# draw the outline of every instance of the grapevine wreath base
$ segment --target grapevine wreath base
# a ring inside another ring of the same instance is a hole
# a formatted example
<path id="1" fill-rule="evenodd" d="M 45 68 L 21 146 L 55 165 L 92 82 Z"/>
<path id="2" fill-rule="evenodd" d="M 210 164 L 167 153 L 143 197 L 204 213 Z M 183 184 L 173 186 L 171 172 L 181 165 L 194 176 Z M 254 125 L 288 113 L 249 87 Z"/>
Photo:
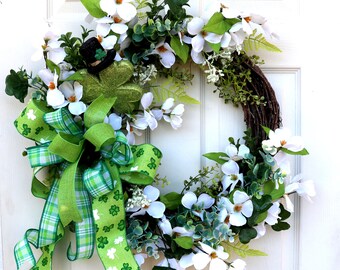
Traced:
<path id="1" fill-rule="evenodd" d="M 276 231 L 289 229 L 288 218 L 293 207 L 288 195 L 296 193 L 308 199 L 315 194 L 311 181 L 303 181 L 300 175 L 290 176 L 288 155 L 308 155 L 300 137 L 292 136 L 281 125 L 279 105 L 272 87 L 259 67 L 261 62 L 257 56 L 249 56 L 247 52 L 255 49 L 280 50 L 268 41 L 276 35 L 269 29 L 267 20 L 260 15 L 235 11 L 219 1 L 210 1 L 203 18 L 187 15 L 188 0 L 118 0 L 81 0 L 95 26 L 93 30 L 83 28 L 82 37 L 74 37 L 71 32 L 58 36 L 50 30 L 46 33 L 41 52 L 45 66 L 34 76 L 23 68 L 17 71 L 11 70 L 6 79 L 6 93 L 23 102 L 30 91 L 30 98 L 23 112 L 14 122 L 20 134 L 36 143 L 33 147 L 28 147 L 25 152 L 33 169 L 32 192 L 34 196 L 46 200 L 38 229 L 29 229 L 15 247 L 15 257 L 18 269 L 27 264 L 33 269 L 51 269 L 53 250 L 66 231 L 75 235 L 75 241 L 66 251 L 69 261 L 90 258 L 96 248 L 105 270 L 128 270 L 139 269 L 147 257 L 156 258 L 153 269 L 202 269 L 209 265 L 211 269 L 245 269 L 245 262 L 240 258 L 232 260 L 229 255 L 263 255 L 263 252 L 248 248 L 248 243 L 253 239 L 264 236 L 268 225 Z M 229 139 L 224 152 L 206 153 L 204 157 L 214 161 L 216 165 L 202 168 L 196 176 L 184 181 L 182 193 L 172 192 L 160 195 L 159 185 L 167 182 L 166 177 L 161 177 L 156 173 L 162 157 L 162 151 L 152 144 L 136 144 L 134 138 L 146 130 L 154 131 L 162 119 L 178 131 L 183 123 L 184 103 L 198 104 L 196 100 L 186 94 L 185 90 L 193 75 L 188 72 L 184 64 L 190 62 L 199 65 L 207 76 L 207 82 L 215 86 L 220 98 L 229 103 L 242 107 L 247 128 L 242 140 Z M 43 252 L 36 261 L 31 245 Z M 38 176 L 44 171 L 44 179 Z"/>

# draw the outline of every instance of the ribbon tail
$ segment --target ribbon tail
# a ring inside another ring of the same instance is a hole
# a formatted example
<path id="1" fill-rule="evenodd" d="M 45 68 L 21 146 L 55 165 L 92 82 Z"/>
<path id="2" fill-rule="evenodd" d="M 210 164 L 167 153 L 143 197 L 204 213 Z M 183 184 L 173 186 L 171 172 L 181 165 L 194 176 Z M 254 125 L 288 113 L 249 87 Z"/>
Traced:
<path id="1" fill-rule="evenodd" d="M 76 250 L 74 253 L 71 248 L 71 243 L 69 246 L 67 254 L 69 260 L 74 261 L 78 259 L 86 258 L 90 258 L 94 252 L 95 246 L 95 231 L 94 220 L 92 214 L 92 210 L 91 199 L 89 194 L 85 188 L 84 182 L 82 180 L 82 175 L 78 170 L 76 174 L 75 181 L 75 192 L 77 200 L 77 206 L 80 212 L 83 221 L 75 223 L 76 245 Z"/>
<path id="2" fill-rule="evenodd" d="M 96 238 L 97 252 L 105 268 L 114 267 L 118 269 L 135 270 L 140 269 L 135 259 L 127 242 L 126 233 L 126 227 L 125 214 L 124 199 L 121 181 L 120 182 L 119 178 L 113 190 L 109 193 L 98 198 L 93 198 L 92 204 L 94 217 L 97 228 Z M 106 164 L 109 169 L 109 171 L 115 173 L 116 169 L 115 165 L 110 165 L 107 160 Z"/>

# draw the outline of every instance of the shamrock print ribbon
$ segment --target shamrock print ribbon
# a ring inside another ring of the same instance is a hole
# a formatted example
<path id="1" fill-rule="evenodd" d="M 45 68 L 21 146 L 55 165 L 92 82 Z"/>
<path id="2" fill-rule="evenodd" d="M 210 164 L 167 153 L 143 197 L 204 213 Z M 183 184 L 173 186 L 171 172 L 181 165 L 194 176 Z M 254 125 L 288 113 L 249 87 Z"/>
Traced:
<path id="1" fill-rule="evenodd" d="M 27 154 L 31 166 L 34 170 L 32 185 L 32 192 L 35 196 L 46 199 L 46 201 L 40 222 L 39 230 L 31 229 L 26 232 L 24 239 L 15 246 L 15 256 L 18 269 L 25 263 L 29 263 L 34 269 L 47 270 L 52 268 L 52 254 L 56 244 L 64 236 L 64 227 L 71 225 L 76 236 L 75 251 L 73 251 L 70 244 L 67 251 L 68 260 L 76 260 L 82 258 L 90 258 L 94 251 L 95 245 L 105 269 L 115 266 L 119 269 L 134 270 L 139 268 L 127 243 L 126 235 L 124 198 L 121 180 L 134 184 L 148 185 L 152 183 L 154 177 L 162 155 L 160 151 L 150 144 L 146 144 L 130 147 L 124 134 L 120 131 L 115 132 L 111 126 L 104 123 L 104 118 L 115 103 L 115 98 L 105 98 L 101 95 L 89 106 L 84 116 L 85 129 L 75 121 L 67 109 L 62 108 L 52 112 L 41 102 L 35 100 L 31 101 L 15 122 L 16 127 L 22 135 L 35 141 L 38 145 L 27 148 Z M 45 168 L 51 169 L 55 171 L 51 186 L 45 186 L 37 177 L 38 172 Z M 100 156 L 96 164 L 86 167 L 83 162 L 87 149 L 94 149 Z M 37 263 L 31 250 L 30 243 L 36 248 L 41 248 L 43 253 Z M 38 134 L 32 132 L 32 130 L 39 130 Z"/>

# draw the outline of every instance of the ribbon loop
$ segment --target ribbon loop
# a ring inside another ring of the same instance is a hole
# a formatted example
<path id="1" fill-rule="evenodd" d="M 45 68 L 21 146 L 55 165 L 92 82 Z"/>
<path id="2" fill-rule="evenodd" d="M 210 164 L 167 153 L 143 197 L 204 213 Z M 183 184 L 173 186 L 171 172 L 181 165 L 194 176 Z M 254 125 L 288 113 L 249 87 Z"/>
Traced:
<path id="1" fill-rule="evenodd" d="M 71 113 L 65 108 L 61 108 L 57 110 L 49 113 L 46 113 L 43 117 L 43 118 L 47 124 L 48 124 L 52 127 L 59 133 L 63 133 L 72 135 L 77 136 L 81 136 L 83 135 L 83 131 L 75 121 Z"/>
<path id="2" fill-rule="evenodd" d="M 103 147 L 104 147 L 115 142 L 115 132 L 111 125 L 104 123 L 101 123 L 97 124 L 93 125 L 95 126 L 90 127 L 84 135 L 84 138 L 89 141 L 95 146 L 95 150 L 98 151 Z"/>
<path id="3" fill-rule="evenodd" d="M 114 163 L 123 166 L 130 164 L 133 162 L 133 154 L 130 145 L 129 145 L 126 137 L 123 132 L 117 130 L 116 134 L 116 138 L 113 144 L 107 147 L 102 148 L 101 153 L 103 157 L 109 159 Z"/>
<path id="4" fill-rule="evenodd" d="M 47 166 L 60 163 L 64 161 L 65 160 L 61 157 L 55 154 L 53 154 L 49 151 L 49 147 L 50 143 L 46 143 L 36 146 L 30 147 L 26 149 L 30 164 L 32 168 L 44 166 Z"/>
<path id="5" fill-rule="evenodd" d="M 119 172 L 117 167 L 111 169 L 111 175 L 107 167 L 104 162 L 99 162 L 94 168 L 90 168 L 86 169 L 83 175 L 83 180 L 86 188 L 92 196 L 92 197 L 97 198 L 102 196 L 112 191 L 117 183 L 119 176 Z"/>

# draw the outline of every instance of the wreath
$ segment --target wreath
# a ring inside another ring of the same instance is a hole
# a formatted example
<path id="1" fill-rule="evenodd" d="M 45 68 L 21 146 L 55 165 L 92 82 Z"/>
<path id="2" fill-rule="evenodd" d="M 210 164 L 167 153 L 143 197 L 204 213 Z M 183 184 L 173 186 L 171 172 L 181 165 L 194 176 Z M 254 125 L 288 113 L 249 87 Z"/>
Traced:
<path id="1" fill-rule="evenodd" d="M 81 0 L 95 28 L 91 31 L 82 26 L 81 38 L 70 33 L 59 35 L 50 30 L 45 34 L 40 54 L 46 66 L 34 75 L 21 67 L 18 71 L 12 70 L 6 78 L 6 93 L 24 102 L 30 91 L 30 97 L 26 107 L 14 123 L 19 133 L 36 143 L 24 151 L 33 169 L 32 195 L 46 200 L 38 229 L 29 229 L 15 247 L 15 259 L 19 270 L 26 263 L 34 269 L 51 269 L 53 249 L 67 231 L 74 234 L 76 241 L 67 248 L 67 256 L 70 261 L 91 257 L 95 248 L 106 270 L 138 270 L 148 256 L 157 259 L 153 269 L 185 269 L 192 266 L 200 270 L 210 264 L 210 269 L 245 269 L 245 262 L 238 257 L 265 255 L 260 251 L 251 249 L 248 244 L 251 240 L 265 235 L 267 225 L 276 231 L 289 229 L 288 219 L 294 207 L 288 196 L 295 193 L 308 199 L 315 194 L 312 182 L 302 180 L 301 175 L 290 176 L 288 155 L 308 155 L 300 137 L 291 135 L 286 128 L 281 127 L 280 108 L 273 89 L 259 67 L 262 62 L 258 56 L 250 56 L 247 52 L 261 49 L 280 51 L 270 40 L 275 36 L 264 17 L 251 13 L 237 12 L 219 1 L 212 2 L 202 18 L 187 14 L 188 0 Z M 162 151 L 150 143 L 136 144 L 135 137 L 147 130 L 152 131 L 157 128 L 159 121 L 165 121 L 174 129 L 179 129 L 183 123 L 184 103 L 199 103 L 184 91 L 193 78 L 186 65 L 189 61 L 197 64 L 207 76 L 207 82 L 215 86 L 215 90 L 224 101 L 242 107 L 247 128 L 242 139 L 229 138 L 225 151 L 204 154 L 217 165 L 203 167 L 196 175 L 184 181 L 182 192 L 161 193 L 158 187 L 168 181 L 156 173 L 162 157 Z M 43 252 L 36 261 L 31 245 Z M 235 260 L 229 259 L 232 253 L 239 255 Z"/>

